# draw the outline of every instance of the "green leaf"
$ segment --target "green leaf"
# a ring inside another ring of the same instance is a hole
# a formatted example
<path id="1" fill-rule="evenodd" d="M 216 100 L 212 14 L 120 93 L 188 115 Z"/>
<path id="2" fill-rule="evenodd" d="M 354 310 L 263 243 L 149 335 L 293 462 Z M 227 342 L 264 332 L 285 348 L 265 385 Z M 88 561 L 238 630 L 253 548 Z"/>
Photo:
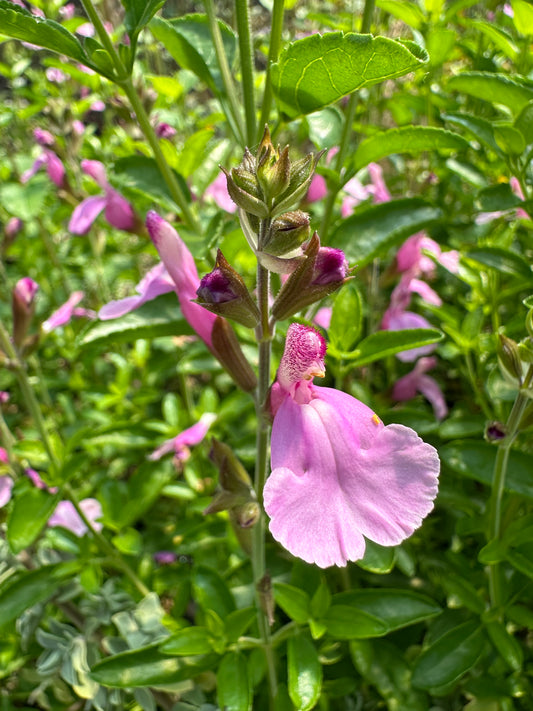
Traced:
<path id="1" fill-rule="evenodd" d="M 89 346 L 108 347 L 119 342 L 130 342 L 140 339 L 149 339 L 162 336 L 179 335 L 192 335 L 193 331 L 181 313 L 178 300 L 175 293 L 169 293 L 161 296 L 154 300 L 144 304 L 138 309 L 120 318 L 106 321 L 100 321 L 91 326 L 81 337 L 80 346 Z"/>
<path id="2" fill-rule="evenodd" d="M 15 620 L 25 611 L 38 603 L 46 600 L 57 592 L 61 583 L 75 574 L 79 568 L 78 563 L 74 562 L 55 565 L 44 566 L 38 569 L 22 573 L 13 581 L 10 577 L 0 585 L 0 626 L 4 626 Z"/>
<path id="3" fill-rule="evenodd" d="M 485 639 L 482 628 L 477 620 L 470 620 L 450 630 L 439 638 L 428 649 L 424 650 L 414 665 L 412 681 L 413 686 L 424 689 L 443 686 L 454 682 L 475 665 L 483 650 Z"/>
<path id="4" fill-rule="evenodd" d="M 300 624 L 306 624 L 310 614 L 310 600 L 309 596 L 305 591 L 291 585 L 279 582 L 275 582 L 273 586 L 275 601 L 291 619 Z"/>
<path id="5" fill-rule="evenodd" d="M 105 686 L 123 688 L 129 688 L 156 686 L 166 686 L 195 676 L 212 667 L 215 657 L 210 655 L 199 659 L 198 663 L 187 665 L 178 656 L 169 656 L 162 653 L 156 643 L 149 646 L 135 650 L 129 650 L 101 660 L 91 668 L 90 678 Z"/>
<path id="6" fill-rule="evenodd" d="M 51 191 L 51 183 L 47 176 L 43 175 L 36 175 L 27 184 L 9 183 L 3 183 L 0 187 L 0 204 L 12 215 L 26 221 L 31 219 L 43 213 L 43 208 L 46 197 Z"/>
<path id="7" fill-rule="evenodd" d="M 382 546 L 366 539 L 365 546 L 365 553 L 363 558 L 357 561 L 357 565 L 363 569 L 378 574 L 385 574 L 391 571 L 394 566 L 396 555 L 396 548 Z"/>
<path id="8" fill-rule="evenodd" d="M 504 248 L 487 246 L 474 248 L 468 251 L 465 256 L 470 259 L 492 269 L 504 274 L 520 277 L 528 281 L 533 281 L 533 272 L 528 261 L 517 253 Z"/>
<path id="9" fill-rule="evenodd" d="M 522 203 L 519 197 L 513 192 L 509 183 L 503 183 L 490 186 L 479 191 L 477 197 L 481 211 L 501 211 L 510 210 L 519 207 Z"/>
<path id="10" fill-rule="evenodd" d="M 389 129 L 375 134 L 360 143 L 355 153 L 354 170 L 357 171 L 369 164 L 390 155 L 400 153 L 418 154 L 424 151 L 433 151 L 437 150 L 456 151 L 465 150 L 469 144 L 462 136 L 442 128 L 423 126 L 405 126 L 405 127 Z"/>
<path id="11" fill-rule="evenodd" d="M 494 445 L 488 443 L 467 440 L 451 442 L 439 449 L 441 460 L 445 465 L 457 473 L 490 486 L 492 482 L 496 452 Z M 533 499 L 533 482 L 531 476 L 531 455 L 511 450 L 509 457 L 508 469 L 505 484 L 505 490 L 514 493 Z"/>
<path id="12" fill-rule="evenodd" d="M 525 106 L 517 117 L 515 122 L 515 126 L 522 134 L 525 140 L 528 145 L 533 143 L 533 100 Z"/>
<path id="13" fill-rule="evenodd" d="M 220 575 L 213 569 L 203 566 L 198 566 L 195 570 L 193 576 L 193 596 L 197 603 L 205 610 L 212 610 L 222 619 L 235 610 L 235 603 L 232 595 L 226 584 Z"/>
<path id="14" fill-rule="evenodd" d="M 357 639 L 361 639 L 382 636 L 388 632 L 388 628 L 386 623 L 373 615 L 347 604 L 338 604 L 334 603 L 328 610 L 323 620 L 329 634 L 340 640 Z"/>
<path id="15" fill-rule="evenodd" d="M 520 34 L 529 36 L 533 35 L 533 8 L 531 4 L 525 0 L 511 0 L 511 3 L 513 11 L 513 22 L 517 30 Z"/>
<path id="16" fill-rule="evenodd" d="M 441 118 L 453 124 L 464 128 L 474 137 L 480 142 L 484 144 L 499 155 L 503 155 L 500 147 L 497 143 L 494 134 L 494 128 L 493 123 L 485 119 L 475 116 L 458 112 L 450 112 L 442 114 Z"/>
<path id="17" fill-rule="evenodd" d="M 339 145 L 342 137 L 343 119 L 343 115 L 337 107 L 331 106 L 307 116 L 307 121 L 309 129 L 309 137 L 318 149 L 328 149 Z"/>
<path id="18" fill-rule="evenodd" d="M 217 697 L 220 708 L 226 711 L 250 711 L 251 707 L 251 697 L 247 666 L 245 659 L 239 652 L 229 652 L 222 660 L 217 672 Z"/>
<path id="19" fill-rule="evenodd" d="M 430 58 L 430 67 L 439 67 L 450 58 L 450 54 L 454 48 L 457 40 L 457 35 L 455 31 L 444 27 L 434 26 L 427 31 L 425 46 Z"/>
<path id="20" fill-rule="evenodd" d="M 522 78 L 518 75 L 513 75 L 512 79 L 506 75 L 486 72 L 464 72 L 451 78 L 446 86 L 451 90 L 461 92 L 492 103 L 496 105 L 500 104 L 510 108 L 513 113 L 518 115 L 529 101 L 533 100 L 533 88 L 520 81 Z"/>
<path id="21" fill-rule="evenodd" d="M 482 20 L 469 19 L 469 26 L 476 28 L 490 40 L 497 49 L 510 59 L 516 60 L 519 50 L 517 46 L 513 41 L 512 37 L 506 32 L 495 24 Z"/>
<path id="22" fill-rule="evenodd" d="M 438 223 L 443 217 L 442 211 L 419 198 L 405 198 L 367 207 L 342 221 L 332 235 L 331 245 L 344 250 L 349 263 L 355 263 L 360 268 L 371 262 L 374 258 L 385 255 L 389 249 L 397 245 L 413 234 Z"/>
<path id="23" fill-rule="evenodd" d="M 404 75 L 424 65 L 429 60 L 426 52 L 412 42 L 400 42 L 383 37 L 351 33 L 334 32 L 321 35 L 315 34 L 293 42 L 281 53 L 278 63 L 272 65 L 272 86 L 281 111 L 291 118 L 316 111 L 361 88 Z"/>
<path id="24" fill-rule="evenodd" d="M 507 124 L 500 123 L 494 125 L 494 134 L 496 142 L 505 153 L 505 154 L 513 156 L 521 156 L 526 148 L 525 140 L 521 132 L 512 125 L 507 123 Z"/>
<path id="25" fill-rule="evenodd" d="M 382 697 L 386 700 L 389 711 L 426 711 L 429 707 L 427 698 L 424 692 L 411 688 L 411 670 L 404 660 L 400 649 L 386 640 L 355 640 L 350 643 L 350 652 L 355 667 L 365 680 L 374 686 Z"/>
<path id="26" fill-rule="evenodd" d="M 330 325 L 328 329 L 328 335 L 330 342 L 331 351 L 349 351 L 353 347 L 360 335 L 362 326 L 362 301 L 360 293 L 353 281 L 342 288 L 335 298 L 332 313 Z"/>
<path id="27" fill-rule="evenodd" d="M 113 167 L 117 185 L 121 189 L 154 202 L 169 211 L 179 211 L 179 206 L 174 202 L 167 185 L 160 172 L 158 165 L 154 159 L 146 156 L 129 156 L 120 159 L 115 162 Z M 185 195 L 190 195 L 187 186 L 182 176 L 175 172 L 175 176 L 182 188 Z"/>
<path id="28" fill-rule="evenodd" d="M 342 593 L 335 595 L 333 601 L 334 605 L 340 604 L 347 605 L 354 610 L 365 613 L 380 621 L 385 628 L 384 634 L 434 617 L 442 612 L 440 606 L 433 600 L 425 595 L 407 590 L 383 589 L 375 588 Z"/>
<path id="29" fill-rule="evenodd" d="M 308 711 L 314 707 L 320 697 L 322 684 L 322 670 L 317 651 L 312 642 L 302 635 L 297 635 L 288 640 L 288 685 L 289 695 L 294 705 L 298 711 Z"/>
<path id="30" fill-rule="evenodd" d="M 229 643 L 236 643 L 240 636 L 244 634 L 252 623 L 256 618 L 256 610 L 252 607 L 248 607 L 246 608 L 238 609 L 226 616 L 224 623 L 225 633 Z"/>
<path id="31" fill-rule="evenodd" d="M 158 17 L 153 19 L 150 24 L 150 28 L 155 37 L 163 44 L 180 67 L 192 71 L 216 93 L 220 95 L 225 93 L 224 86 L 218 65 L 216 54 L 213 44 L 207 16 L 202 14 L 191 14 L 183 17 L 170 20 L 165 20 Z M 232 66 L 236 53 L 236 38 L 232 30 L 225 24 L 219 20 L 218 24 L 229 65 Z"/>
<path id="32" fill-rule="evenodd" d="M 12 551 L 17 554 L 33 543 L 39 535 L 53 512 L 60 498 L 60 494 L 52 495 L 45 490 L 34 487 L 15 497 L 13 505 L 8 516 L 7 529 L 7 540 Z"/>
<path id="33" fill-rule="evenodd" d="M 0 33 L 7 36 L 40 46 L 53 51 L 67 56 L 89 66 L 87 57 L 82 46 L 76 37 L 66 30 L 63 26 L 52 20 L 35 16 L 21 7 L 5 0 L 0 0 Z"/>
<path id="34" fill-rule="evenodd" d="M 485 621 L 485 628 L 494 646 L 506 663 L 513 671 L 517 671 L 522 667 L 523 661 L 523 651 L 519 641 L 509 633 L 504 625 L 500 622 L 496 620 Z"/>
<path id="35" fill-rule="evenodd" d="M 422 25 L 426 20 L 425 15 L 418 5 L 410 1 L 400 0 L 376 0 L 376 5 L 381 9 L 399 19 L 409 26 L 414 29 L 420 29 Z"/>
<path id="36" fill-rule="evenodd" d="M 357 350 L 343 356 L 349 360 L 354 367 L 361 367 L 384 357 L 415 348 L 435 343 L 443 339 L 443 334 L 436 329 L 408 329 L 395 331 L 377 331 L 361 341 L 358 345 Z"/>
<path id="37" fill-rule="evenodd" d="M 156 12 L 164 5 L 166 0 L 120 0 L 125 9 L 125 17 L 124 21 L 130 40 L 136 37 L 139 33 L 150 21 Z"/>
<path id="38" fill-rule="evenodd" d="M 206 627 L 195 626 L 181 629 L 162 643 L 159 648 L 164 654 L 183 656 L 207 654 L 212 651 L 211 638 L 211 633 Z"/>

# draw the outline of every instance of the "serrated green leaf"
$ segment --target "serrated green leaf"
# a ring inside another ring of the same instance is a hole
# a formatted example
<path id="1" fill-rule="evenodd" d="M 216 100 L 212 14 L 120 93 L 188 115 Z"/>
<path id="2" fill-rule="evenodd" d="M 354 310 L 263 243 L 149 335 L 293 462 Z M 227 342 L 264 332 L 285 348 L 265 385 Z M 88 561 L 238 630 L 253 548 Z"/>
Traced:
<path id="1" fill-rule="evenodd" d="M 150 24 L 150 29 L 154 35 L 166 48 L 178 65 L 193 72 L 211 89 L 220 95 L 224 95 L 225 91 L 212 39 L 207 16 L 202 14 L 191 14 L 183 17 L 170 20 L 165 20 L 158 17 L 154 18 Z M 231 68 L 236 54 L 236 38 L 232 30 L 224 23 L 219 20 L 218 23 L 226 56 Z"/>
<path id="2" fill-rule="evenodd" d="M 305 624 L 310 616 L 310 600 L 309 596 L 305 591 L 291 585 L 279 582 L 275 582 L 273 586 L 275 601 L 291 619 L 300 624 Z"/>
<path id="3" fill-rule="evenodd" d="M 495 24 L 482 20 L 469 19 L 469 26 L 477 29 L 491 41 L 497 49 L 510 59 L 516 60 L 519 50 L 517 46 L 513 41 L 512 37 L 506 32 Z"/>
<path id="4" fill-rule="evenodd" d="M 462 136 L 442 128 L 423 126 L 407 126 L 391 129 L 377 133 L 361 142 L 356 150 L 354 166 L 355 172 L 371 163 L 393 154 L 402 153 L 417 154 L 424 151 L 432 151 L 439 150 L 454 151 L 465 150 L 469 144 Z"/>
<path id="5" fill-rule="evenodd" d="M 454 682 L 473 667 L 483 650 L 485 639 L 482 626 L 477 620 L 471 620 L 457 626 L 438 638 L 436 642 L 423 652 L 414 665 L 412 681 L 413 686 L 424 689 L 443 686 Z"/>
<path id="6" fill-rule="evenodd" d="M 404 43 L 383 37 L 351 33 L 334 32 L 321 35 L 317 34 L 292 42 L 281 54 L 278 62 L 272 66 L 272 85 L 280 110 L 292 118 L 317 111 L 345 96 L 361 88 L 404 75 L 424 65 L 429 60 L 425 51 L 413 43 Z"/>
<path id="7" fill-rule="evenodd" d="M 126 341 L 130 342 L 140 339 L 149 339 L 167 335 L 193 335 L 193 330 L 181 314 L 177 297 L 173 292 L 161 296 L 154 300 L 144 304 L 138 309 L 118 319 L 97 322 L 81 335 L 80 347 L 90 346 L 107 347 L 115 343 Z"/>
<path id="8" fill-rule="evenodd" d="M 229 652 L 222 660 L 217 672 L 217 697 L 220 708 L 226 711 L 250 711 L 251 707 L 251 696 L 246 662 L 243 656 L 237 652 Z"/>
<path id="9" fill-rule="evenodd" d="M 333 605 L 347 605 L 356 612 L 363 612 L 380 621 L 385 629 L 384 634 L 434 617 L 442 612 L 440 606 L 432 599 L 422 594 L 407 590 L 383 589 L 376 588 L 336 594 L 333 599 Z"/>
<path id="10" fill-rule="evenodd" d="M 411 235 L 440 221 L 443 216 L 441 210 L 418 198 L 405 198 L 367 207 L 342 221 L 332 235 L 330 244 L 344 251 L 349 262 L 361 268 L 377 257 L 384 255 L 391 248 L 397 245 Z"/>
<path id="11" fill-rule="evenodd" d="M 316 704 L 320 696 L 322 684 L 322 670 L 317 651 L 312 642 L 302 635 L 298 635 L 289 639 L 288 644 L 288 689 L 291 700 L 298 711 L 310 711 Z"/>
<path id="12" fill-rule="evenodd" d="M 396 353 L 432 344 L 442 340 L 443 334 L 436 329 L 409 329 L 394 331 L 378 331 L 372 334 L 359 343 L 357 349 L 351 353 L 344 356 L 355 367 L 359 367 Z"/>
<path id="13" fill-rule="evenodd" d="M 526 146 L 525 140 L 521 132 L 513 126 L 509 124 L 495 124 L 494 129 L 494 137 L 499 147 L 508 155 L 517 156 L 521 156 L 525 150 Z"/>
<path id="14" fill-rule="evenodd" d="M 130 39 L 137 36 L 140 31 L 147 25 L 158 10 L 164 5 L 166 0 L 120 0 L 125 9 L 125 25 Z"/>
<path id="15" fill-rule="evenodd" d="M 13 504 L 8 517 L 6 538 L 12 551 L 18 553 L 33 543 L 39 535 L 53 512 L 60 498 L 60 494 L 52 495 L 43 489 L 31 488 L 14 498 Z"/>
<path id="16" fill-rule="evenodd" d="M 525 83 L 521 83 L 519 75 L 513 75 L 512 80 L 508 75 L 486 72 L 464 72 L 451 78 L 448 82 L 448 89 L 464 93 L 489 102 L 506 106 L 517 116 L 529 101 L 533 100 L 533 88 Z"/>
<path id="17" fill-rule="evenodd" d="M 38 569 L 23 573 L 14 580 L 7 578 L 0 587 L 0 626 L 4 626 L 17 619 L 21 614 L 34 605 L 47 599 L 55 593 L 62 582 L 75 574 L 78 568 L 78 564 L 75 560 L 73 563 L 63 563 L 56 565 L 44 566 Z"/>
<path id="18" fill-rule="evenodd" d="M 491 121 L 469 114 L 457 112 L 448 112 L 441 115 L 443 119 L 455 125 L 465 128 L 471 135 L 491 149 L 499 155 L 503 154 L 495 139 L 494 134 L 494 127 Z"/>
<path id="19" fill-rule="evenodd" d="M 207 628 L 198 626 L 193 626 L 178 631 L 162 643 L 159 648 L 162 653 L 171 655 L 184 656 L 199 655 L 206 654 L 212 651 L 211 634 Z"/>
<path id="20" fill-rule="evenodd" d="M 412 2 L 403 0 L 376 0 L 376 5 L 381 9 L 399 19 L 414 29 L 419 29 L 426 20 L 425 15 L 418 5 Z"/>
<path id="21" fill-rule="evenodd" d="M 78 39 L 61 25 L 55 21 L 35 16 L 23 8 L 5 0 L 0 0 L 0 33 L 13 38 L 28 42 L 67 56 L 89 66 L 86 54 Z"/>
<path id="22" fill-rule="evenodd" d="M 439 449 L 441 460 L 445 465 L 457 473 L 490 486 L 492 482 L 496 452 L 496 448 L 489 443 L 466 440 L 464 441 L 456 441 L 445 445 Z M 518 451 L 510 451 L 507 476 L 505 482 L 505 490 L 511 492 L 520 494 L 533 500 L 533 484 L 531 476 L 531 456 Z"/>
<path id="23" fill-rule="evenodd" d="M 365 611 L 354 607 L 348 604 L 333 603 L 328 610 L 322 621 L 326 626 L 328 633 L 335 638 L 344 640 L 353 639 L 362 639 L 382 636 L 388 632 L 388 626 L 384 621 Z"/>

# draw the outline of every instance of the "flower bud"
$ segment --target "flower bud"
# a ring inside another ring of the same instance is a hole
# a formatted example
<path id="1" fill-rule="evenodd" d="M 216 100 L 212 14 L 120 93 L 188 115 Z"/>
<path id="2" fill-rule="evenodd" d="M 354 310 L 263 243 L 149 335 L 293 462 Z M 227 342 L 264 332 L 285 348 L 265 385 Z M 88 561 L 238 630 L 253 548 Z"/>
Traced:
<path id="1" fill-rule="evenodd" d="M 222 169 L 226 176 L 228 193 L 233 201 L 245 211 L 263 219 L 267 217 L 269 213 L 267 206 L 262 199 L 260 189 L 254 174 L 240 165 L 229 172 L 223 168 Z"/>
<path id="2" fill-rule="evenodd" d="M 289 277 L 281 289 L 272 307 L 272 314 L 276 320 L 283 320 L 335 291 L 350 278 L 348 265 L 344 253 L 340 250 L 328 247 L 320 247 L 319 235 L 315 232 L 305 251 L 306 258 L 294 271 Z"/>
<path id="3" fill-rule="evenodd" d="M 262 189 L 268 204 L 276 197 L 287 189 L 290 183 L 290 170 L 289 147 L 287 146 L 280 152 L 275 150 L 273 145 L 270 140 L 270 135 L 268 127 L 266 126 L 262 141 L 259 147 L 257 155 L 257 177 Z"/>
<path id="4" fill-rule="evenodd" d="M 504 424 L 500 422 L 496 421 L 490 421 L 486 426 L 484 436 L 486 441 L 493 443 L 498 443 L 502 441 L 506 436 L 506 429 Z"/>
<path id="5" fill-rule="evenodd" d="M 303 158 L 291 164 L 289 184 L 285 191 L 274 201 L 274 206 L 272 210 L 272 216 L 278 215 L 289 210 L 298 204 L 306 194 L 311 183 L 318 161 L 324 152 L 322 151 L 317 154 L 308 154 Z"/>
<path id="6" fill-rule="evenodd" d="M 21 346 L 26 336 L 35 309 L 34 300 L 39 287 L 35 281 L 28 277 L 24 277 L 18 281 L 13 290 L 12 297 L 13 329 L 13 340 L 18 349 Z"/>
<path id="7" fill-rule="evenodd" d="M 288 255 L 291 252 L 299 247 L 308 239 L 310 231 L 310 219 L 307 213 L 298 210 L 283 214 L 272 222 L 267 237 L 263 246 L 264 251 L 271 255 L 280 256 Z"/>
<path id="8" fill-rule="evenodd" d="M 520 385 L 522 381 L 522 367 L 519 355 L 517 342 L 500 333 L 499 336 L 499 342 L 497 352 L 499 361 L 501 365 L 510 375 L 518 380 Z"/>
<path id="9" fill-rule="evenodd" d="M 215 269 L 203 277 L 197 290 L 197 303 L 215 314 L 233 319 L 245 326 L 253 328 L 257 325 L 260 316 L 259 311 L 240 275 L 230 266 L 220 250 L 218 250 Z"/>
<path id="10" fill-rule="evenodd" d="M 529 364 L 533 363 L 533 337 L 528 336 L 518 344 L 518 351 L 521 361 Z"/>
<path id="11" fill-rule="evenodd" d="M 211 334 L 211 350 L 236 383 L 246 392 L 254 390 L 257 384 L 257 379 L 255 374 L 245 357 L 242 351 L 238 340 L 230 324 L 222 317 L 218 316 L 214 322 Z"/>

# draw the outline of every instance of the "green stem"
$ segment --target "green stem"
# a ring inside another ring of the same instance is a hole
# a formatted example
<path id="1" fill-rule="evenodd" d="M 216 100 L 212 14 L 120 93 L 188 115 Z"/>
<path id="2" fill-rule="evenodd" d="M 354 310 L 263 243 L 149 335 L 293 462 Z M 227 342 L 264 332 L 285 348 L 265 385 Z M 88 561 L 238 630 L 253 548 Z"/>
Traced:
<path id="1" fill-rule="evenodd" d="M 254 485 L 258 500 L 261 506 L 264 485 L 268 472 L 270 425 L 265 412 L 266 403 L 270 381 L 270 370 L 272 334 L 269 324 L 268 314 L 269 272 L 258 263 L 257 274 L 257 284 L 258 302 L 261 318 L 257 331 L 259 346 L 259 372 L 256 405 L 257 424 L 256 443 L 256 461 Z M 251 559 L 256 596 L 258 629 L 264 646 L 266 659 L 270 693 L 270 703 L 272 709 L 277 692 L 277 682 L 274 655 L 271 642 L 269 621 L 263 607 L 260 587 L 265 578 L 266 572 L 265 549 L 265 521 L 263 513 L 252 531 L 252 550 Z M 265 228 L 265 223 L 262 224 L 262 233 Z M 258 241 L 261 243 L 261 234 Z"/>
<path id="2" fill-rule="evenodd" d="M 465 353 L 465 360 L 467 368 L 467 373 L 474 394 L 474 398 L 479 406 L 482 410 L 485 417 L 489 420 L 493 419 L 493 416 L 482 389 L 480 388 L 477 375 L 474 366 L 471 351 L 467 350 Z"/>
<path id="3" fill-rule="evenodd" d="M 533 364 L 528 369 L 523 385 L 516 398 L 506 424 L 506 435 L 498 448 L 494 467 L 491 496 L 489 502 L 488 541 L 501 540 L 502 536 L 502 504 L 510 452 L 513 443 L 519 432 L 522 418 L 530 400 L 523 390 L 530 388 L 533 382 Z M 505 599 L 505 583 L 500 564 L 496 564 L 489 567 L 489 582 L 491 602 L 493 607 L 501 607 Z"/>
<path id="4" fill-rule="evenodd" d="M 338 152 L 335 157 L 335 171 L 337 176 L 341 176 L 344 162 L 350 147 L 350 140 L 352 132 L 352 127 L 358 102 L 358 95 L 355 93 L 351 93 L 345 113 L 344 125 Z M 329 230 L 335 202 L 337 195 L 343 184 L 339 179 L 330 189 L 326 202 L 325 209 L 321 226 L 320 234 L 325 243 L 327 243 L 327 235 Z M 375 6 L 375 0 L 365 0 L 361 28 L 361 33 L 365 34 L 369 32 L 372 24 L 372 19 Z"/>
<path id="5" fill-rule="evenodd" d="M 263 98 L 259 128 L 259 134 L 257 140 L 260 140 L 263 128 L 269 121 L 273 93 L 271 81 L 271 67 L 278 60 L 281 43 L 284 13 L 284 4 L 285 0 L 274 0 L 272 12 L 271 30 L 268 60 Z"/>
<path id="6" fill-rule="evenodd" d="M 246 124 L 246 138 L 248 147 L 252 147 L 256 140 L 256 120 L 254 90 L 254 79 L 253 50 L 251 38 L 251 27 L 248 0 L 235 0 L 235 8 L 241 65 L 243 98 Z"/>
<path id="7" fill-rule="evenodd" d="M 241 110 L 237 100 L 237 94 L 230 70 L 214 8 L 213 0 L 204 0 L 204 4 L 208 18 L 211 35 L 227 99 L 229 103 L 230 116 L 227 117 L 230 123 L 238 133 L 237 138 L 244 148 L 245 142 L 245 131 L 242 119 Z"/>
<path id="8" fill-rule="evenodd" d="M 143 133 L 150 146 L 159 169 L 166 183 L 172 198 L 181 211 L 183 219 L 187 226 L 197 232 L 201 232 L 200 224 L 195 216 L 191 211 L 189 205 L 174 173 L 168 164 L 161 149 L 159 141 L 151 124 L 147 113 L 128 72 L 114 46 L 91 0 L 81 0 L 84 8 L 95 28 L 101 41 L 108 53 L 114 65 L 117 76 L 112 80 L 121 87 L 128 98 Z"/>

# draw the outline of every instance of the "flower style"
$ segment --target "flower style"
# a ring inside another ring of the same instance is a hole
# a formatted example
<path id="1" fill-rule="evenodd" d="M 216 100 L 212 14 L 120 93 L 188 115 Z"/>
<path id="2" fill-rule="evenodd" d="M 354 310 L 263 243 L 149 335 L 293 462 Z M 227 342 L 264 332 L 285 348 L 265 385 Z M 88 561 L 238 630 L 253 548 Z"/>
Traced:
<path id="1" fill-rule="evenodd" d="M 150 460 L 155 461 L 160 459 L 168 453 L 174 452 L 177 462 L 185 462 L 190 456 L 190 451 L 189 447 L 198 444 L 203 440 L 211 426 L 218 417 L 212 413 L 204 413 L 198 422 L 183 431 L 173 438 L 167 440 L 154 451 L 149 457 Z"/>
<path id="2" fill-rule="evenodd" d="M 125 198 L 112 188 L 107 179 L 105 168 L 101 162 L 92 160 L 82 160 L 81 165 L 83 172 L 93 178 L 104 191 L 104 195 L 94 195 L 87 198 L 77 205 L 72 214 L 69 224 L 69 231 L 75 234 L 82 235 L 87 233 L 98 216 L 104 210 L 105 219 L 111 226 L 124 231 L 135 232 L 137 225 L 137 221 L 133 208 Z"/>
<path id="3" fill-rule="evenodd" d="M 400 378 L 395 384 L 393 390 L 393 398 L 400 401 L 406 401 L 415 398 L 418 391 L 431 403 L 435 416 L 439 421 L 446 417 L 448 410 L 442 390 L 436 380 L 426 374 L 428 370 L 434 368 L 437 362 L 436 358 L 432 357 L 423 357 L 418 360 L 413 370 L 406 375 Z"/>
<path id="4" fill-rule="evenodd" d="M 334 389 L 314 386 L 311 378 L 324 375 L 325 341 L 315 329 L 292 323 L 288 331 L 285 350 L 272 391 L 271 404 L 274 416 L 272 434 L 271 473 L 264 487 L 264 507 L 270 518 L 270 530 L 275 539 L 294 555 L 323 568 L 362 558 L 365 552 L 365 537 L 381 545 L 394 546 L 410 536 L 432 509 L 438 487 L 439 461 L 436 449 L 422 441 L 412 429 L 395 424 L 385 426 L 369 407 L 347 394 Z"/>

